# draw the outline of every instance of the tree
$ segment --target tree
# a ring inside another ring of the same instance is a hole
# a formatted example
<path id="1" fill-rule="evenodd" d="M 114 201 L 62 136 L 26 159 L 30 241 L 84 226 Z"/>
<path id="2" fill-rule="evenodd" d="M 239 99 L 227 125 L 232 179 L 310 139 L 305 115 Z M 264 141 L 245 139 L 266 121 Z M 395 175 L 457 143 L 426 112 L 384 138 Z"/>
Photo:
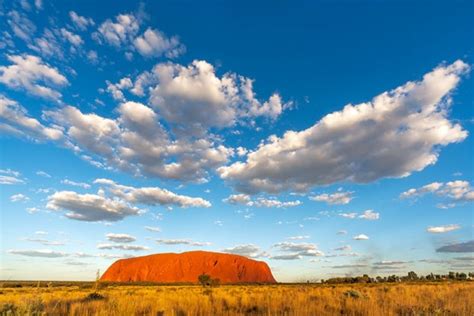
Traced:
<path id="1" fill-rule="evenodd" d="M 414 280 L 418 280 L 418 276 L 417 275 L 414 271 L 410 271 L 409 273 L 408 271 L 408 279 L 413 281 Z"/>
<path id="2" fill-rule="evenodd" d="M 203 286 L 207 286 L 211 284 L 211 276 L 204 273 L 200 275 L 199 274 L 198 279 L 199 283 Z"/>

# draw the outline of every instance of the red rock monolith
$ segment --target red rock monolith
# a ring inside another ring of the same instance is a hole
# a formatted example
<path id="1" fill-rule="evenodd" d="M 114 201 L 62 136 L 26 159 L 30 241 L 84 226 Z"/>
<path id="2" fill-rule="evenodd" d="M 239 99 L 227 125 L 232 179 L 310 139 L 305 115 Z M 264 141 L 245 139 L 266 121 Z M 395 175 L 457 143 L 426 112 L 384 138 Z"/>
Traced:
<path id="1" fill-rule="evenodd" d="M 146 282 L 169 283 L 198 283 L 198 275 L 205 274 L 209 275 L 214 279 L 219 279 L 221 283 L 276 283 L 269 267 L 265 262 L 253 260 L 242 256 L 232 254 L 201 251 L 191 251 L 182 253 L 164 253 L 118 260 L 112 264 L 102 276 L 100 281 L 127 282 Z"/>

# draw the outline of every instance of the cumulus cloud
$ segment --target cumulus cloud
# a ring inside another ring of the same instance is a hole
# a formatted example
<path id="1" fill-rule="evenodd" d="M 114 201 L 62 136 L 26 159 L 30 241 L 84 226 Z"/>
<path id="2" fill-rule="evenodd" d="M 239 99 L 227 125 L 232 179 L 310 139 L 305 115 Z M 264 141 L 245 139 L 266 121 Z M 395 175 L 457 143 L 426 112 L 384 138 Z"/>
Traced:
<path id="1" fill-rule="evenodd" d="M 465 242 L 451 244 L 443 246 L 437 249 L 436 248 L 436 252 L 453 253 L 455 253 L 474 252 L 474 240 L 469 241 Z"/>
<path id="2" fill-rule="evenodd" d="M 139 29 L 139 19 L 135 16 L 131 14 L 120 14 L 115 17 L 115 21 L 108 19 L 99 26 L 98 31 L 94 34 L 94 38 L 98 40 L 99 42 L 103 42 L 118 48 L 132 41 L 134 36 L 138 33 Z"/>
<path id="3" fill-rule="evenodd" d="M 171 63 L 162 63 L 155 66 L 152 72 L 155 83 L 151 89 L 150 96 L 150 102 L 168 122 L 179 125 L 182 130 L 188 134 L 202 133 L 212 127 L 221 128 L 232 126 L 237 122 L 239 118 L 265 116 L 274 119 L 280 115 L 285 108 L 289 107 L 290 103 L 283 103 L 279 95 L 275 94 L 263 103 L 256 98 L 251 84 L 252 80 L 233 73 L 227 73 L 220 77 L 216 74 L 214 67 L 206 61 L 196 60 L 187 66 Z"/>
<path id="4" fill-rule="evenodd" d="M 228 197 L 222 200 L 225 202 L 232 204 L 240 204 L 252 207 L 278 208 L 296 207 L 302 204 L 302 202 L 298 200 L 290 201 L 281 201 L 275 198 L 266 198 L 260 197 L 254 200 L 251 199 L 249 195 L 243 194 L 233 194 Z"/>
<path id="5" fill-rule="evenodd" d="M 333 250 L 338 251 L 351 251 L 352 249 L 353 248 L 349 245 L 345 245 L 343 246 L 337 247 Z"/>
<path id="6" fill-rule="evenodd" d="M 82 39 L 79 35 L 73 33 L 64 28 L 60 28 L 60 33 L 65 40 L 66 40 L 72 45 L 76 46 L 76 47 L 81 45 L 84 43 Z"/>
<path id="7" fill-rule="evenodd" d="M 313 126 L 300 132 L 288 131 L 281 137 L 271 136 L 266 143 L 262 143 L 255 151 L 249 153 L 245 162 L 237 162 L 219 169 L 220 177 L 235 185 L 236 189 L 244 193 L 254 193 L 264 191 L 272 193 L 291 189 L 298 191 L 306 190 L 317 185 L 326 185 L 344 181 L 359 183 L 366 183 L 388 177 L 405 177 L 430 165 L 436 163 L 441 147 L 464 140 L 468 133 L 457 123 L 450 121 L 448 117 L 451 100 L 450 95 L 461 80 L 461 76 L 469 71 L 469 65 L 459 60 L 449 65 L 441 65 L 425 75 L 421 81 L 409 82 L 391 91 L 382 93 L 369 102 L 356 105 L 346 105 L 343 110 L 328 114 Z"/>
<path id="8" fill-rule="evenodd" d="M 210 207 L 211 203 L 208 201 L 201 198 L 191 197 L 183 195 L 179 195 L 168 190 L 156 187 L 145 187 L 139 188 L 117 184 L 113 181 L 108 179 L 96 179 L 93 183 L 103 185 L 107 187 L 111 194 L 128 202 L 136 204 L 155 205 L 176 205 L 180 207 Z"/>
<path id="9" fill-rule="evenodd" d="M 69 42 L 66 37 L 62 36 L 60 29 L 55 28 L 51 29 L 45 28 L 41 36 L 35 37 L 28 45 L 28 47 L 37 53 L 47 58 L 57 58 L 64 61 L 64 48 L 61 42 Z M 73 45 L 68 53 L 73 53 L 77 51 Z"/>
<path id="10" fill-rule="evenodd" d="M 61 93 L 56 90 L 56 87 L 64 86 L 68 84 L 68 80 L 56 69 L 42 62 L 41 58 L 31 55 L 7 55 L 7 58 L 12 64 L 8 66 L 0 66 L 0 82 L 13 89 L 20 90 L 24 90 L 33 95 L 48 99 L 57 100 L 61 98 Z"/>
<path id="11" fill-rule="evenodd" d="M 120 105 L 117 110 L 119 117 L 115 119 L 105 118 L 94 113 L 86 114 L 81 112 L 77 107 L 67 106 L 57 110 L 45 111 L 43 116 L 53 121 L 56 126 L 61 126 L 65 131 L 68 147 L 72 148 L 75 152 L 88 151 L 99 159 L 98 165 L 112 167 L 137 175 L 143 175 L 171 179 L 177 179 L 185 181 L 203 182 L 207 180 L 208 170 L 224 164 L 233 153 L 233 150 L 222 145 L 218 141 L 208 138 L 191 139 L 187 138 L 172 139 L 160 123 L 157 114 L 150 108 L 140 103 L 134 102 L 125 102 Z"/>
<path id="12" fill-rule="evenodd" d="M 245 194 L 233 194 L 228 197 L 222 200 L 225 202 L 232 204 L 241 204 L 246 205 L 246 204 L 251 202 L 251 199 L 249 195 Z"/>
<path id="13" fill-rule="evenodd" d="M 262 256 L 262 252 L 259 247 L 253 244 L 244 244 L 240 245 L 237 245 L 233 247 L 223 249 L 222 252 L 234 254 L 252 258 L 256 258 Z"/>
<path id="14" fill-rule="evenodd" d="M 347 204 L 353 199 L 353 195 L 352 197 L 353 192 L 347 192 L 340 191 L 330 194 L 326 193 L 314 196 L 310 196 L 309 199 L 314 201 L 325 202 L 328 204 L 340 205 Z"/>
<path id="15" fill-rule="evenodd" d="M 118 243 L 127 243 L 136 241 L 136 239 L 135 237 L 128 234 L 124 234 L 108 233 L 106 236 L 107 240 Z"/>
<path id="16" fill-rule="evenodd" d="M 369 240 L 369 237 L 367 235 L 363 234 L 361 234 L 354 236 L 353 239 L 356 240 Z"/>
<path id="17" fill-rule="evenodd" d="M 141 210 L 128 204 L 124 201 L 111 199 L 100 195 L 92 194 L 81 194 L 71 191 L 59 191 L 48 197 L 47 208 L 53 210 L 63 210 L 68 211 L 65 215 L 67 218 L 84 221 L 118 221 L 127 216 L 138 215 L 141 211 Z"/>
<path id="18" fill-rule="evenodd" d="M 336 269 L 361 269 L 366 268 L 369 266 L 366 264 L 344 264 L 342 265 L 337 265 L 331 266 L 331 268 Z"/>
<path id="19" fill-rule="evenodd" d="M 72 186 L 80 187 L 85 189 L 89 189 L 91 186 L 89 184 L 80 182 L 76 182 L 68 179 L 61 180 L 61 183 Z"/>
<path id="20" fill-rule="evenodd" d="M 163 55 L 169 58 L 175 58 L 184 53 L 185 49 L 184 45 L 180 43 L 179 38 L 176 36 L 169 38 L 162 32 L 158 30 L 149 28 L 141 35 L 134 39 L 133 43 L 138 52 L 143 56 L 148 57 L 159 57 Z"/>
<path id="21" fill-rule="evenodd" d="M 151 248 L 144 246 L 139 245 L 119 244 L 98 244 L 97 247 L 98 249 L 107 250 L 115 249 L 129 251 L 141 251 L 148 250 Z"/>
<path id="22" fill-rule="evenodd" d="M 357 213 L 353 212 L 349 213 L 340 213 L 339 216 L 350 219 L 355 219 L 357 217 Z"/>
<path id="23" fill-rule="evenodd" d="M 45 246 L 61 246 L 65 245 L 65 243 L 61 241 L 52 241 L 42 238 L 27 238 L 26 240 L 30 242 L 34 242 L 39 243 Z"/>
<path id="24" fill-rule="evenodd" d="M 75 27 L 82 31 L 88 30 L 86 29 L 90 26 L 96 25 L 95 24 L 95 23 L 91 18 L 87 18 L 79 15 L 75 12 L 74 11 L 70 11 L 69 14 L 70 18 L 73 23 Z"/>
<path id="25" fill-rule="evenodd" d="M 13 202 L 24 202 L 29 200 L 29 197 L 24 195 L 25 194 L 18 193 L 20 194 L 15 194 L 10 197 L 10 201 Z"/>
<path id="26" fill-rule="evenodd" d="M 195 241 L 188 239 L 158 239 L 155 241 L 159 244 L 166 245 L 188 245 L 198 247 L 211 245 L 211 243 L 209 242 L 203 242 Z"/>
<path id="27" fill-rule="evenodd" d="M 47 249 L 42 250 L 42 249 L 38 250 L 10 250 L 8 251 L 9 253 L 19 255 L 31 257 L 54 258 L 65 257 L 69 255 L 69 254 L 63 252 L 59 252 Z"/>
<path id="28" fill-rule="evenodd" d="M 372 266 L 372 268 L 376 269 L 377 270 L 392 270 L 403 269 L 407 267 L 405 265 L 409 262 L 403 261 L 396 261 L 388 260 L 384 260 L 382 261 L 374 262 Z"/>
<path id="29" fill-rule="evenodd" d="M 434 233 L 445 233 L 457 230 L 461 228 L 460 225 L 456 224 L 449 224 L 451 225 L 437 226 L 431 226 L 426 229 L 427 232 Z"/>
<path id="30" fill-rule="evenodd" d="M 9 169 L 0 169 L 0 184 L 8 185 L 23 184 L 26 182 L 20 177 L 20 172 Z M 0 95 L 0 116 L 1 118 L 2 109 L 1 111 L 2 105 L 2 100 Z M 1 129 L 1 124 L 0 126 L 0 131 Z"/>
<path id="31" fill-rule="evenodd" d="M 307 235 L 300 235 L 296 236 L 291 236 L 286 239 L 293 240 L 299 240 L 308 239 L 311 237 Z"/>
<path id="32" fill-rule="evenodd" d="M 161 232 L 161 229 L 159 227 L 145 226 L 145 228 L 147 231 L 154 232 Z"/>
<path id="33" fill-rule="evenodd" d="M 295 260 L 302 259 L 303 257 L 297 253 L 293 253 L 291 254 L 283 254 L 271 256 L 270 259 L 277 260 Z"/>
<path id="34" fill-rule="evenodd" d="M 29 116 L 26 109 L 15 101 L 8 98 L 0 94 L 0 131 L 2 131 L 36 140 L 57 140 L 61 139 L 63 135 L 61 130 L 56 127 L 49 127 L 45 126 L 36 119 Z"/>
<path id="35" fill-rule="evenodd" d="M 413 198 L 419 197 L 428 193 L 436 194 L 438 196 L 442 197 L 447 198 L 456 202 L 470 202 L 474 201 L 474 190 L 468 181 L 457 180 L 444 183 L 438 182 L 434 182 L 419 188 L 412 188 L 400 194 L 400 198 L 404 199 Z M 453 207 L 455 204 L 453 202 Z"/>
<path id="36" fill-rule="evenodd" d="M 130 78 L 126 77 L 125 77 L 121 79 L 118 83 L 114 84 L 108 81 L 106 82 L 107 86 L 107 90 L 115 100 L 120 101 L 125 101 L 125 97 L 122 90 L 128 89 L 134 86 Z"/>
<path id="37" fill-rule="evenodd" d="M 367 210 L 362 213 L 364 214 L 359 215 L 359 218 L 367 220 L 378 220 L 380 218 L 380 214 L 377 212 L 372 211 L 374 210 Z"/>
<path id="38" fill-rule="evenodd" d="M 23 14 L 17 11 L 13 10 L 7 14 L 7 22 L 12 30 L 13 34 L 24 41 L 29 42 L 36 31 L 36 27 L 31 20 L 30 20 Z"/>
<path id="39" fill-rule="evenodd" d="M 310 243 L 302 243 L 286 242 L 282 242 L 274 245 L 273 247 L 277 249 L 282 252 L 286 252 L 286 254 L 282 254 L 276 255 L 271 257 L 271 259 L 284 260 L 289 260 L 300 259 L 303 257 L 309 257 L 324 256 L 324 253 L 318 249 L 317 245 Z"/>

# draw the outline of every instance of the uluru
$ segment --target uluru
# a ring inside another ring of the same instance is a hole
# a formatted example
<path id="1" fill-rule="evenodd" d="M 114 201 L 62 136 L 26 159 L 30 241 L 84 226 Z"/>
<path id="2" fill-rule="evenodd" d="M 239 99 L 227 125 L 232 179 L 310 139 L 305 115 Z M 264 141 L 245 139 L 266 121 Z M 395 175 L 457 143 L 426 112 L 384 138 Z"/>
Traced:
<path id="1" fill-rule="evenodd" d="M 219 279 L 220 283 L 226 284 L 233 283 L 276 283 L 270 269 L 266 263 L 262 261 L 253 260 L 239 255 L 224 253 L 201 251 L 192 251 L 180 253 L 163 253 L 118 260 L 111 265 L 101 277 L 100 281 L 123 282 L 145 282 L 168 283 L 197 283 L 200 275 L 205 274 L 209 275 L 212 279 Z"/>

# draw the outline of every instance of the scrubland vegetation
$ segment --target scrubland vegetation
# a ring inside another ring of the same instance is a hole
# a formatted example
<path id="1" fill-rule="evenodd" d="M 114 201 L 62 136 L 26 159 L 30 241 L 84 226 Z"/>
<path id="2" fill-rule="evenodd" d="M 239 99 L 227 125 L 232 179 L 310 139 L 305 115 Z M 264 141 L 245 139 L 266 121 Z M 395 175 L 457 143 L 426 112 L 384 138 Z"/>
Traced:
<path id="1" fill-rule="evenodd" d="M 226 285 L 216 286 L 176 285 L 124 284 L 100 284 L 97 289 L 93 282 L 21 283 L 5 282 L 0 290 L 0 315 L 7 315 L 235 315 L 463 315 L 474 315 L 474 281 L 444 281 L 439 282 L 372 283 L 366 284 L 288 284 L 266 285 Z"/>

